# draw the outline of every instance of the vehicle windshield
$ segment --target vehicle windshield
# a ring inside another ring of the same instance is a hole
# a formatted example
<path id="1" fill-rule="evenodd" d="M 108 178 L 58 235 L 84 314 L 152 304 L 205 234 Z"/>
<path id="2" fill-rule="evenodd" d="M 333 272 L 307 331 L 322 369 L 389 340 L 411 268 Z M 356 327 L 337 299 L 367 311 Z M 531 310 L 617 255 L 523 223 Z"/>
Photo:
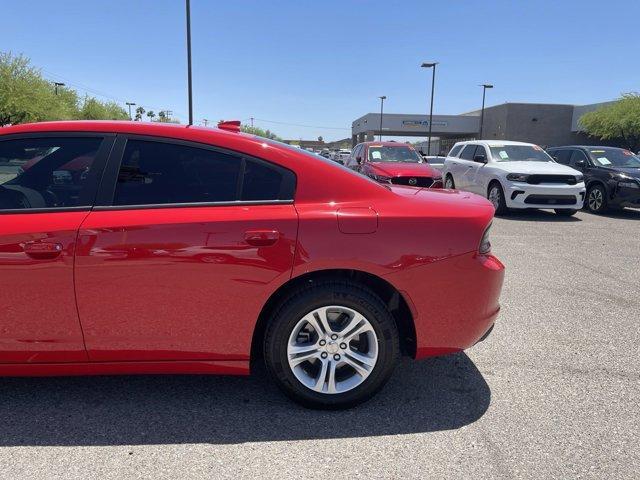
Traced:
<path id="1" fill-rule="evenodd" d="M 414 149 L 407 146 L 369 146 L 368 151 L 368 159 L 372 162 L 395 162 L 422 163 L 422 159 L 418 153 Z"/>
<path id="2" fill-rule="evenodd" d="M 527 161 L 550 162 L 554 161 L 542 148 L 536 145 L 495 145 L 490 147 L 492 157 L 496 162 L 519 161 Z"/>
<path id="3" fill-rule="evenodd" d="M 640 168 L 640 157 L 636 156 L 630 151 L 617 148 L 603 148 L 599 149 L 589 149 L 589 155 L 596 166 L 632 168 Z"/>

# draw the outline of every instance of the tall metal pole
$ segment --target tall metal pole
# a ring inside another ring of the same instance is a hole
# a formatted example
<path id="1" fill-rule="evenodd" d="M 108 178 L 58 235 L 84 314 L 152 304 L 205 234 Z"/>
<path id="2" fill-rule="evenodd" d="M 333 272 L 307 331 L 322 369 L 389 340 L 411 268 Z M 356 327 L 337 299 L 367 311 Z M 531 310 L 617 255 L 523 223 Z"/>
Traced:
<path id="1" fill-rule="evenodd" d="M 134 120 L 133 119 L 132 116 L 131 107 L 136 105 L 136 103 L 132 102 L 126 102 L 127 107 L 128 105 L 130 121 Z"/>
<path id="2" fill-rule="evenodd" d="M 381 104 L 380 111 L 380 124 L 379 131 L 380 129 L 379 136 L 379 141 L 381 141 L 382 135 L 383 114 L 383 109 L 384 101 L 387 97 L 385 96 L 380 96 Z"/>
<path id="3" fill-rule="evenodd" d="M 188 124 L 191 125 L 193 124 L 193 113 L 192 90 L 192 73 L 191 50 L 191 27 L 190 22 L 190 0 L 186 0 L 186 6 L 187 48 L 188 74 L 188 92 L 189 114 L 189 120 Z"/>
<path id="4" fill-rule="evenodd" d="M 480 128 L 480 139 L 482 139 L 483 135 L 483 129 L 484 115 L 485 103 L 486 89 L 489 88 L 493 88 L 493 85 L 489 84 L 482 84 L 483 90 L 482 107 L 481 111 Z"/>
<path id="5" fill-rule="evenodd" d="M 434 98 L 435 76 L 437 62 L 433 64 L 432 77 L 431 93 L 430 106 L 429 125 L 428 148 L 428 155 L 431 155 L 431 148 L 432 126 L 433 106 Z"/>
<path id="6" fill-rule="evenodd" d="M 436 66 L 439 62 L 426 62 L 421 64 L 421 68 L 433 68 L 432 76 L 430 105 L 429 122 L 428 141 L 428 145 L 427 154 L 429 155 L 431 154 L 430 150 L 431 146 L 432 128 L 433 106 L 434 98 L 435 78 L 435 74 Z"/>

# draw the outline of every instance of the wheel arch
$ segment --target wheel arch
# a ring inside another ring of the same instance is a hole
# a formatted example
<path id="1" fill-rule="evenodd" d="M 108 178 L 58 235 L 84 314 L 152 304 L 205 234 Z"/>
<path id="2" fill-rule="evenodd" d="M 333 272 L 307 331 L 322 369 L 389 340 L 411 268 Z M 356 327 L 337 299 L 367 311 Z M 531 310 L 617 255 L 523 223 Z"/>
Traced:
<path id="1" fill-rule="evenodd" d="M 401 354 L 415 358 L 416 352 L 416 334 L 413 314 L 404 296 L 392 284 L 376 275 L 360 270 L 346 269 L 328 269 L 306 273 L 291 279 L 279 287 L 269 298 L 263 307 L 258 317 L 252 337 L 250 357 L 252 366 L 255 362 L 263 357 L 263 352 L 262 348 L 265 332 L 272 315 L 280 304 L 294 291 L 310 283 L 329 279 L 333 280 L 340 279 L 346 280 L 366 286 L 379 296 L 389 309 L 397 326 L 400 339 Z"/>

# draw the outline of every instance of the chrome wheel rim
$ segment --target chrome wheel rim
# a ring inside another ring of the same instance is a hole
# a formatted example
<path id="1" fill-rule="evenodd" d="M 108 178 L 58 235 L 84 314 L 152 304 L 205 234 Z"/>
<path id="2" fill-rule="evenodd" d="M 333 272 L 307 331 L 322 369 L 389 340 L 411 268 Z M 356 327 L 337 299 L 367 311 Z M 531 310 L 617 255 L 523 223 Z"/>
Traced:
<path id="1" fill-rule="evenodd" d="M 495 187 L 492 187 L 489 193 L 488 199 L 493 205 L 496 210 L 500 205 L 500 193 L 498 187 L 494 186 Z"/>
<path id="2" fill-rule="evenodd" d="M 340 394 L 356 388 L 368 378 L 377 363 L 378 355 L 378 341 L 377 336 L 370 322 L 359 312 L 344 306 L 328 306 L 315 309 L 299 320 L 290 335 L 287 346 L 287 356 L 289 367 L 296 378 L 306 387 L 316 392 L 326 394 Z"/>
<path id="3" fill-rule="evenodd" d="M 445 188 L 448 189 L 452 189 L 453 187 L 453 182 L 451 178 L 452 177 L 447 177 L 445 181 Z"/>
<path id="4" fill-rule="evenodd" d="M 603 195 L 600 189 L 594 187 L 589 194 L 588 203 L 590 209 L 595 211 L 600 209 L 603 203 Z"/>

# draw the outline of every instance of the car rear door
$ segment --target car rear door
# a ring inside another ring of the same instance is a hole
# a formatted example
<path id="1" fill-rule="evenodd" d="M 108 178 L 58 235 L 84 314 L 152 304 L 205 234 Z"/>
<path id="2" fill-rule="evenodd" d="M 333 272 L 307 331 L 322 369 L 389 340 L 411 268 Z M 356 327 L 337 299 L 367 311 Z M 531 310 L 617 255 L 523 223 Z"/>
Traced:
<path id="1" fill-rule="evenodd" d="M 296 176 L 290 171 L 264 161 L 214 147 L 168 139 L 122 136 L 117 141 L 99 193 L 98 203 L 80 228 L 76 266 L 77 300 L 90 361 L 245 360 L 249 357 L 252 333 L 261 310 L 272 292 L 290 278 L 297 233 L 297 215 L 293 203 Z"/>
<path id="2" fill-rule="evenodd" d="M 0 303 L 2 307 L 0 318 L 0 363 L 44 363 L 79 362 L 87 360 L 74 294 L 74 257 L 78 229 L 88 214 L 94 201 L 98 182 L 115 137 L 91 133 L 40 133 L 5 136 L 0 136 Z"/>
<path id="3" fill-rule="evenodd" d="M 466 177 L 463 181 L 466 185 L 467 190 L 486 197 L 487 193 L 488 181 L 485 177 L 484 172 L 486 164 L 485 162 L 475 160 L 477 156 L 484 156 L 485 161 L 489 160 L 487 149 L 482 145 L 477 145 L 473 156 L 473 160 L 467 168 L 464 175 Z"/>
<path id="4" fill-rule="evenodd" d="M 471 186 L 471 173 L 476 164 L 473 160 L 476 148 L 476 144 L 468 144 L 462 150 L 456 164 L 455 170 L 453 174 L 456 188 L 468 191 Z"/>

